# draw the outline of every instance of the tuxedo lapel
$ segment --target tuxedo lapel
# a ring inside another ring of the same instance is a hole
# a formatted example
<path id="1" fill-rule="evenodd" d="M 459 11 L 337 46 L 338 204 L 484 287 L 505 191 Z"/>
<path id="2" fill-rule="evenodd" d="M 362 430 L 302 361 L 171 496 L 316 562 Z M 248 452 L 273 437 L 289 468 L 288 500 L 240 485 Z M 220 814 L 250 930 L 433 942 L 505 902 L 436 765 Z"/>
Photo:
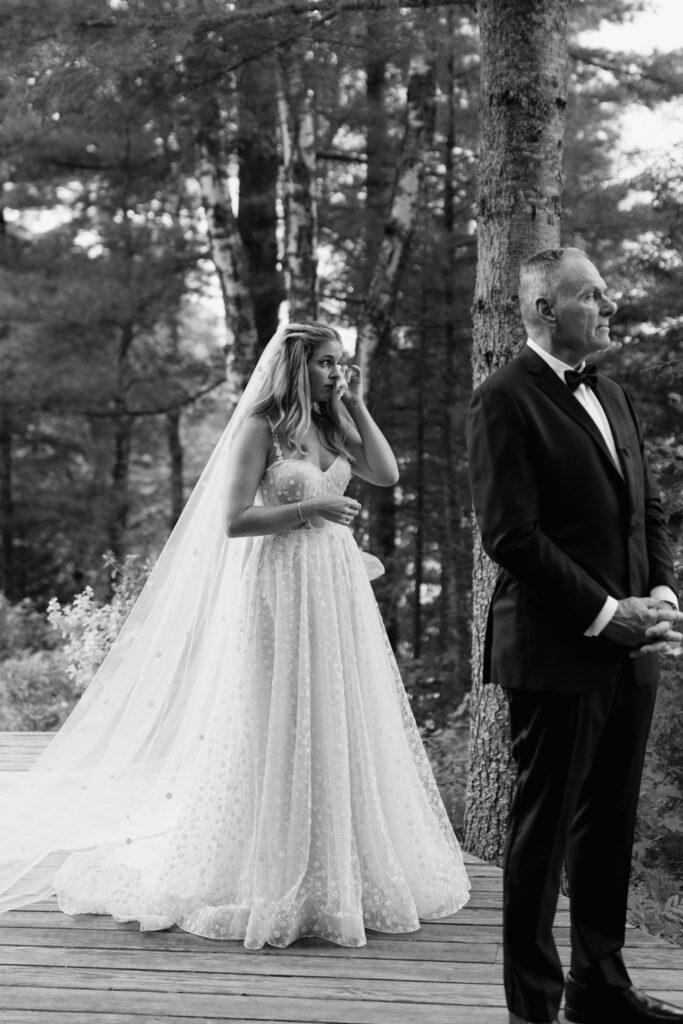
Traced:
<path id="1" fill-rule="evenodd" d="M 633 420 L 623 401 L 619 401 L 618 392 L 612 382 L 602 377 L 603 386 L 598 388 L 598 397 L 611 428 L 625 481 L 627 485 L 632 511 L 633 507 L 633 499 L 636 488 L 634 476 L 639 459 L 638 443 Z"/>
<path id="2" fill-rule="evenodd" d="M 562 382 L 554 371 L 532 349 L 525 347 L 519 357 L 537 385 L 548 397 L 589 434 L 602 453 L 611 473 L 622 485 L 626 482 L 630 494 L 631 490 L 631 482 L 627 475 L 622 478 L 600 431 L 592 418 L 572 393 L 568 386 Z M 605 409 L 609 422 L 612 427 L 611 410 Z M 624 471 L 624 459 L 620 451 L 620 462 Z M 616 440 L 619 435 L 615 432 L 615 443 L 620 443 Z M 601 393 L 599 399 L 605 408 Z"/>

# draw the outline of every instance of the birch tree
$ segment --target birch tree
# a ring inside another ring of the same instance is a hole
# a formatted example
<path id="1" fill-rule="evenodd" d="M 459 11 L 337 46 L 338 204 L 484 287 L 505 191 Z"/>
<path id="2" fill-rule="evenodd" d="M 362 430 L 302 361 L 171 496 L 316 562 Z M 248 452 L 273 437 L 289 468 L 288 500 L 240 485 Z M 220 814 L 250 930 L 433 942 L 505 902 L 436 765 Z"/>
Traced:
<path id="1" fill-rule="evenodd" d="M 312 93 L 308 86 L 306 71 L 306 52 L 303 45 L 296 45 L 281 61 L 278 78 L 278 104 L 282 149 L 285 227 L 284 259 L 286 288 L 290 321 L 316 320 L 318 309 L 317 250 L 317 194 L 316 137 Z"/>
<path id="2" fill-rule="evenodd" d="M 417 49 L 411 58 L 407 96 L 406 121 L 402 147 L 398 163 L 390 211 L 366 296 L 358 328 L 355 360 L 361 367 L 367 380 L 371 379 L 373 356 L 387 338 L 401 279 L 401 274 L 414 230 L 421 200 L 425 166 L 434 131 L 436 107 L 436 75 L 433 49 L 428 50 L 424 32 L 419 30 L 416 34 Z"/>
<path id="3" fill-rule="evenodd" d="M 198 138 L 200 160 L 198 174 L 206 217 L 211 256 L 217 272 L 224 304 L 227 340 L 225 345 L 226 377 L 230 390 L 230 400 L 235 403 L 242 392 L 255 363 L 258 350 L 258 338 L 249 280 L 248 263 L 228 187 L 229 173 L 227 150 L 221 136 L 220 111 L 217 104 L 211 103 Z"/>
<path id="4" fill-rule="evenodd" d="M 473 382 L 475 387 L 489 374 L 516 354 L 525 338 L 518 307 L 517 279 L 520 262 L 532 252 L 560 244 L 562 165 L 568 69 L 567 28 L 568 0 L 479 0 L 481 52 L 480 149 L 478 211 L 478 259 L 473 314 Z M 482 683 L 483 647 L 487 613 L 497 570 L 482 550 L 480 538 L 475 528 L 473 579 L 472 710 L 466 814 L 466 846 L 469 851 L 488 860 L 501 861 L 513 774 L 507 735 L 507 706 L 500 688 Z"/>

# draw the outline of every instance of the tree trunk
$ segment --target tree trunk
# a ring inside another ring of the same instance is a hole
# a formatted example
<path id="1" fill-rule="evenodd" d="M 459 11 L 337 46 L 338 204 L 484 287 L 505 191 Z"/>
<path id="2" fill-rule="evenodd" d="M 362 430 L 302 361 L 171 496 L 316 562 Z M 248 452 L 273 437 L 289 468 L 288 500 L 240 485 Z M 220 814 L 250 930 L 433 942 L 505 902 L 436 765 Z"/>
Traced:
<path id="1" fill-rule="evenodd" d="M 374 585 L 376 596 L 389 640 L 393 649 L 396 650 L 399 642 L 398 595 L 394 581 L 393 566 L 396 550 L 397 516 L 396 487 L 370 487 L 368 491 L 369 495 L 369 533 L 370 551 L 378 556 L 385 566 L 386 574 L 380 577 Z M 383 364 L 383 372 L 381 378 L 376 381 L 373 394 L 377 406 L 385 410 L 390 409 L 393 403 L 393 365 L 395 354 L 388 352 Z"/>
<path id="2" fill-rule="evenodd" d="M 388 118 L 386 106 L 386 51 L 390 46 L 387 19 L 374 12 L 366 17 L 366 97 L 367 111 L 366 146 L 367 158 L 365 219 L 364 217 L 366 288 L 370 282 L 390 209 L 394 177 L 393 148 L 388 129 Z"/>
<path id="3" fill-rule="evenodd" d="M 421 596 L 424 573 L 425 536 L 426 529 L 425 516 L 425 489 L 426 485 L 425 472 L 425 378 L 427 354 L 426 321 L 427 313 L 425 288 L 423 283 L 423 301 L 418 353 L 418 364 L 416 368 L 416 407 L 417 423 L 415 499 L 415 555 L 413 645 L 413 658 L 420 658 L 422 651 L 422 613 Z"/>
<path id="4" fill-rule="evenodd" d="M 285 217 L 285 277 L 290 321 L 306 321 L 316 319 L 318 310 L 317 249 L 317 194 L 316 137 L 313 105 L 305 76 L 305 56 L 299 47 L 294 47 L 280 71 L 278 89 L 278 105 L 282 143 Z"/>
<path id="5" fill-rule="evenodd" d="M 407 255 L 422 197 L 422 187 L 427 151 L 431 144 L 435 125 L 436 105 L 436 81 L 434 53 L 427 50 L 423 32 L 416 32 L 417 50 L 411 60 L 407 99 L 406 124 L 389 217 L 384 227 L 384 233 L 359 322 L 355 360 L 361 367 L 367 380 L 371 381 L 374 352 L 385 343 L 391 327 L 391 319 L 399 289 L 402 269 Z"/>
<path id="6" fill-rule="evenodd" d="M 456 139 L 455 64 L 455 25 L 451 9 L 447 10 L 446 72 L 447 76 L 446 121 L 444 155 L 443 224 L 446 255 L 442 275 L 444 309 L 444 376 L 445 394 L 442 417 L 444 476 L 442 483 L 441 517 L 440 614 L 440 641 L 443 651 L 457 644 L 457 624 L 455 614 L 458 586 L 456 569 L 453 521 L 457 503 L 456 481 L 457 475 L 454 454 L 455 418 L 459 396 L 457 386 L 457 367 L 456 336 L 454 319 L 456 273 L 453 242 L 455 221 L 454 150 Z"/>
<path id="7" fill-rule="evenodd" d="M 457 142 L 458 80 L 456 18 L 451 8 L 446 11 L 446 79 L 443 220 L 445 258 L 442 275 L 444 314 L 444 352 L 443 381 L 445 392 L 442 419 L 444 476 L 442 496 L 441 581 L 440 618 L 441 649 L 454 655 L 453 684 L 463 697 L 469 688 L 471 636 L 470 631 L 471 605 L 472 547 L 470 530 L 463 525 L 469 515 L 470 499 L 466 460 L 463 456 L 465 445 L 464 421 L 467 401 L 471 389 L 470 326 L 458 325 L 458 301 L 463 289 L 459 285 L 456 221 L 469 219 L 469 203 L 466 211 L 458 209 L 454 153 Z"/>
<path id="8" fill-rule="evenodd" d="M 481 51 L 480 149 L 478 216 L 478 261 L 474 306 L 473 385 L 514 356 L 525 338 L 518 307 L 517 278 L 520 261 L 535 251 L 560 244 L 561 180 L 567 82 L 567 0 L 479 0 Z M 499 862 L 502 856 L 509 799 L 514 776 L 507 741 L 507 707 L 501 690 L 491 685 L 482 687 L 482 660 L 486 615 L 497 570 L 482 552 L 479 536 L 475 537 L 473 578 L 472 715 L 465 825 L 467 850 L 478 856 Z"/>
<path id="9" fill-rule="evenodd" d="M 277 329 L 279 304 L 285 297 L 281 273 L 278 269 L 277 218 L 277 187 L 279 168 L 277 149 L 276 107 L 272 99 L 277 92 L 273 64 L 260 61 L 248 61 L 241 70 L 238 86 L 239 114 L 238 152 L 239 160 L 239 195 L 238 226 L 246 253 L 259 353 Z"/>
<path id="10" fill-rule="evenodd" d="M 219 109 L 212 103 L 199 134 L 200 167 L 199 178 L 208 225 L 208 232 L 212 258 L 218 274 L 223 298 L 228 339 L 225 347 L 227 379 L 233 404 L 238 400 L 255 363 L 258 351 L 258 339 L 248 273 L 248 262 L 229 195 L 227 157 L 222 141 Z"/>
<path id="11" fill-rule="evenodd" d="M 180 433 L 180 410 L 175 410 L 166 414 L 166 432 L 170 461 L 170 475 L 171 509 L 169 520 L 169 528 L 173 529 L 183 509 L 184 501 L 183 478 L 183 448 Z"/>
<path id="12" fill-rule="evenodd" d="M 122 329 L 118 352 L 117 385 L 117 392 L 114 402 L 114 458 L 111 477 L 112 499 L 110 507 L 108 537 L 111 550 L 117 563 L 122 560 L 125 548 L 125 533 L 127 525 L 130 501 L 129 496 L 129 475 L 133 422 L 132 417 L 126 414 L 125 403 L 125 396 L 128 385 L 129 366 L 128 359 L 134 335 L 132 322 L 127 322 Z"/>
<path id="13" fill-rule="evenodd" d="M 10 419 L 6 409 L 0 407 L 0 546 L 2 554 L 2 591 L 8 600 L 15 600 L 14 531 L 13 485 L 12 472 L 12 436 Z"/>
<path id="14" fill-rule="evenodd" d="M 386 105 L 386 50 L 391 44 L 387 37 L 391 33 L 386 19 L 374 13 L 366 17 L 367 32 L 366 37 L 367 62 L 366 66 L 367 136 L 366 214 L 364 222 L 365 239 L 364 282 L 366 293 L 372 279 L 386 224 L 390 218 L 392 192 L 394 183 L 393 145 L 389 135 Z M 385 488 L 367 488 L 367 497 L 371 549 L 387 567 L 387 573 L 375 585 L 376 595 L 392 647 L 396 649 L 398 641 L 398 610 L 396 588 L 391 586 L 391 566 L 395 556 L 397 511 L 395 487 Z M 372 372 L 366 387 L 370 407 L 391 440 L 389 417 L 392 393 L 391 382 L 391 361 L 385 345 L 374 351 Z M 384 374 L 377 371 L 381 361 Z"/>

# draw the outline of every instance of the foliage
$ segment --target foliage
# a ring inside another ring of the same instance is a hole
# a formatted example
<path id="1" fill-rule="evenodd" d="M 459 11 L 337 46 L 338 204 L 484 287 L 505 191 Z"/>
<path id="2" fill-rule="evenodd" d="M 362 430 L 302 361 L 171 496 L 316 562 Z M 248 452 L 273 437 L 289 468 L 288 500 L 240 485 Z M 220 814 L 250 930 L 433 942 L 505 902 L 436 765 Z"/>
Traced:
<path id="1" fill-rule="evenodd" d="M 460 707 L 450 714 L 442 727 L 429 731 L 423 731 L 422 738 L 443 800 L 452 825 L 461 841 L 463 835 L 467 772 L 469 722 L 469 705 L 467 696 Z"/>
<path id="2" fill-rule="evenodd" d="M 36 608 L 31 600 L 26 598 L 14 604 L 9 601 L 6 596 L 0 593 L 0 662 L 21 652 L 36 652 L 50 649 L 56 646 L 56 639 L 45 618 Z"/>
<path id="3" fill-rule="evenodd" d="M 98 604 L 91 587 L 87 587 L 66 606 L 54 598 L 48 603 L 47 614 L 39 612 L 27 598 L 14 606 L 0 595 L 0 730 L 54 730 L 62 724 L 91 680 L 130 611 L 151 567 L 132 554 L 119 565 L 110 554 L 105 557 L 105 567 L 111 578 L 112 600 Z"/>
<path id="4" fill-rule="evenodd" d="M 683 753 L 679 742 L 683 724 L 683 708 L 680 701 L 680 689 L 683 682 L 683 665 L 680 658 L 670 660 L 662 674 L 641 788 L 636 840 L 634 847 L 632 879 L 629 910 L 634 923 L 683 946 L 683 897 L 680 880 L 683 876 L 683 831 L 681 827 L 683 804 Z"/>
<path id="5" fill-rule="evenodd" d="M 110 554 L 104 560 L 112 581 L 112 598 L 110 602 L 97 604 L 92 587 L 88 586 L 67 605 L 62 605 L 55 597 L 48 603 L 47 614 L 49 622 L 63 639 L 62 655 L 66 666 L 65 671 L 76 694 L 82 693 L 90 682 L 125 621 L 142 587 L 150 569 L 149 563 L 141 563 L 136 555 L 128 555 L 122 565 L 118 565 Z"/>
<path id="6" fill-rule="evenodd" d="M 56 729 L 61 725 L 77 700 L 78 694 L 68 674 L 65 659 L 61 651 L 54 650 L 26 652 L 0 661 L 0 729 L 14 731 L 32 730 L 39 731 L 48 731 Z"/>

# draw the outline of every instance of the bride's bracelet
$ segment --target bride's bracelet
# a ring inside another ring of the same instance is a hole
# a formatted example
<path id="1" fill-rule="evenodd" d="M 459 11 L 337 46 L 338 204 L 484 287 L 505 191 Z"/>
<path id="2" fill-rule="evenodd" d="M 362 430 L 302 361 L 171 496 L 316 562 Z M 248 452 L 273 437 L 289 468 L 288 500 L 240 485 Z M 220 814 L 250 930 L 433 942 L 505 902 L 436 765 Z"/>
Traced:
<path id="1" fill-rule="evenodd" d="M 304 519 L 301 508 L 301 501 L 297 501 L 296 506 L 297 504 L 297 509 L 299 517 L 302 523 L 305 528 L 311 529 L 311 524 L 309 520 Z"/>

